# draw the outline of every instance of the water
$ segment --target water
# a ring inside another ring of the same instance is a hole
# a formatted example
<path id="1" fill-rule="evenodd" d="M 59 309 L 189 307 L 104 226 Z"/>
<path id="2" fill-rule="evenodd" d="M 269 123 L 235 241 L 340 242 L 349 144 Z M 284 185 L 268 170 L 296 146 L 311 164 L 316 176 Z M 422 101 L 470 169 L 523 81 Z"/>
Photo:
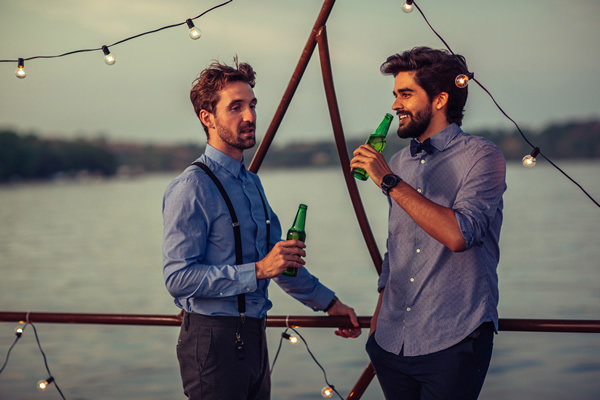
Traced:
<path id="1" fill-rule="evenodd" d="M 168 314 L 178 312 L 163 285 L 161 265 L 161 203 L 163 190 L 174 175 L 159 175 L 130 180 L 118 180 L 81 183 L 35 184 L 0 188 L 0 311 L 19 311 Z M 573 184 L 548 165 L 541 164 L 530 170 L 511 163 L 508 168 L 508 190 L 505 196 L 505 221 L 501 237 L 500 294 L 501 318 L 600 319 L 600 282 L 597 278 L 600 267 L 600 210 Z M 183 399 L 175 352 L 177 327 L 154 327 L 41 324 L 35 324 L 52 373 L 67 399 Z M 360 235 L 340 170 L 328 170 L 260 171 L 269 200 L 280 216 L 284 230 L 292 223 L 299 202 L 310 205 L 306 224 L 308 268 L 361 315 L 371 315 L 377 299 L 376 274 Z M 529 333 L 501 332 L 496 338 L 492 364 L 481 398 L 496 400 L 509 398 L 600 399 L 600 334 Z M 368 332 L 354 340 L 335 337 L 332 329 L 299 329 L 325 370 L 328 378 L 345 398 L 368 363 L 364 347 Z M 324 382 L 322 373 L 302 346 L 283 345 L 273 373 L 273 399 L 317 399 Z M 48 377 L 30 326 L 14 349 L 4 372 L 0 376 L 0 399 L 40 399 L 34 383 Z M 384 250 L 387 217 L 386 200 L 371 182 L 357 182 L 380 249 Z M 595 198 L 600 200 L 600 162 L 560 164 Z M 282 292 L 275 284 L 269 293 L 275 305 L 270 315 L 314 314 Z M 14 323 L 0 323 L 0 364 L 3 360 L 14 337 Z M 273 358 L 283 329 L 268 328 L 269 350 Z M 362 399 L 382 399 L 382 394 L 375 378 Z M 50 386 L 43 398 L 59 398 L 54 387 Z"/>

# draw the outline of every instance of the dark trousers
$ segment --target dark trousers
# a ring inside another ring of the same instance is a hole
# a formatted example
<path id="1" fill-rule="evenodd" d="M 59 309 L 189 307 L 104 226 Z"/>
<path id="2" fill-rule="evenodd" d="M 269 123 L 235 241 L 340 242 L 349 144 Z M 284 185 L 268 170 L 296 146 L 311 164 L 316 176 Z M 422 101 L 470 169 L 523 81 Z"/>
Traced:
<path id="1" fill-rule="evenodd" d="M 240 329 L 240 317 L 214 317 L 185 313 L 177 346 L 177 352 L 185 396 L 192 400 L 270 400 L 270 377 L 265 330 L 265 323 L 264 319 L 246 318 Z M 241 359 L 236 343 L 236 333 L 238 329 L 243 343 L 243 358 Z"/>
<path id="2" fill-rule="evenodd" d="M 402 351 L 399 356 L 383 350 L 377 343 L 373 334 L 367 341 L 366 348 L 376 372 L 380 385 L 387 400 L 476 400 L 481 390 L 489 365 L 492 353 L 494 330 L 492 323 L 485 323 L 470 335 L 459 343 L 447 349 L 427 355 L 410 357 L 404 356 Z"/>

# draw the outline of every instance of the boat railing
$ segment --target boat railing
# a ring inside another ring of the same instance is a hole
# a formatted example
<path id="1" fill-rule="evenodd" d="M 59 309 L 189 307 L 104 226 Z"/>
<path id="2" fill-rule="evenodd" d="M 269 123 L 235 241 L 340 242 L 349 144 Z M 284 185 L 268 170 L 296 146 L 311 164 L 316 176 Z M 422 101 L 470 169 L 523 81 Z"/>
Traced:
<path id="1" fill-rule="evenodd" d="M 69 324 L 131 325 L 160 326 L 180 326 L 182 321 L 181 314 L 171 315 L 134 314 L 66 313 L 7 311 L 0 311 L 0 322 L 23 322 Z M 499 319 L 499 331 L 536 332 L 585 333 L 600 333 L 600 320 L 540 319 L 505 319 Z M 267 327 L 323 328 L 351 327 L 348 317 L 334 316 L 279 316 L 267 316 L 266 321 Z M 360 399 L 375 375 L 373 366 L 369 363 L 346 398 L 348 400 Z M 370 328 L 371 317 L 367 316 L 358 316 L 360 328 Z"/>

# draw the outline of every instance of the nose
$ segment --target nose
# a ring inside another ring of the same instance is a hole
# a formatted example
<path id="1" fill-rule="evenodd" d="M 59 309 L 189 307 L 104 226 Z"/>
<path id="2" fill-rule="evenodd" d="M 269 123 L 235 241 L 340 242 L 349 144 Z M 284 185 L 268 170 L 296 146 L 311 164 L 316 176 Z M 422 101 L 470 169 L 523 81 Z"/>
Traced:
<path id="1" fill-rule="evenodd" d="M 251 107 L 247 107 L 245 110 L 243 115 L 244 121 L 251 122 L 253 122 L 253 124 L 256 120 L 256 113 L 255 109 Z"/>
<path id="2" fill-rule="evenodd" d="M 404 107 L 400 97 L 396 97 L 392 105 L 392 109 L 396 111 L 403 109 Z"/>

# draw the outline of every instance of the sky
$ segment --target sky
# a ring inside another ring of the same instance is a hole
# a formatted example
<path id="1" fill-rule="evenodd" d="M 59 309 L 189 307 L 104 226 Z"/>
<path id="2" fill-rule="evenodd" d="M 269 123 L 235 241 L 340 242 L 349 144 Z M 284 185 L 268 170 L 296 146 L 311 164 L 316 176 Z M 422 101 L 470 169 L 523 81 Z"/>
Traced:
<path id="1" fill-rule="evenodd" d="M 135 39 L 110 48 L 117 61 L 112 67 L 105 64 L 101 50 L 59 58 L 25 61 L 26 79 L 15 78 L 16 63 L 0 63 L 0 127 L 45 137 L 82 138 L 104 137 L 110 140 L 161 144 L 204 143 L 206 138 L 189 100 L 190 84 L 213 59 L 231 64 L 234 55 L 257 70 L 258 139 L 265 133 L 298 61 L 323 2 L 319 0 L 236 0 L 194 21 L 203 33 L 199 40 L 190 40 L 186 24 Z M 541 129 L 551 123 L 600 117 L 600 47 L 597 42 L 600 37 L 600 3 L 596 0 L 529 0 L 525 1 L 417 0 L 427 19 L 455 52 L 464 55 L 474 76 L 489 90 L 506 113 L 525 129 Z M 385 113 L 391 111 L 393 78 L 381 75 L 378 68 L 389 55 L 418 46 L 445 47 L 416 10 L 409 15 L 401 11 L 402 0 L 338 0 L 326 24 L 336 91 L 346 138 L 359 138 L 373 131 Z M 150 0 L 24 0 L 16 1 L 0 0 L 0 61 L 102 47 L 134 35 L 193 18 L 223 1 L 193 0 L 168 1 Z M 334 140 L 320 72 L 318 54 L 316 50 L 276 136 L 274 145 L 316 140 Z M 508 128 L 514 125 L 500 113 L 487 94 L 472 82 L 463 127 L 466 132 L 484 128 Z"/>

